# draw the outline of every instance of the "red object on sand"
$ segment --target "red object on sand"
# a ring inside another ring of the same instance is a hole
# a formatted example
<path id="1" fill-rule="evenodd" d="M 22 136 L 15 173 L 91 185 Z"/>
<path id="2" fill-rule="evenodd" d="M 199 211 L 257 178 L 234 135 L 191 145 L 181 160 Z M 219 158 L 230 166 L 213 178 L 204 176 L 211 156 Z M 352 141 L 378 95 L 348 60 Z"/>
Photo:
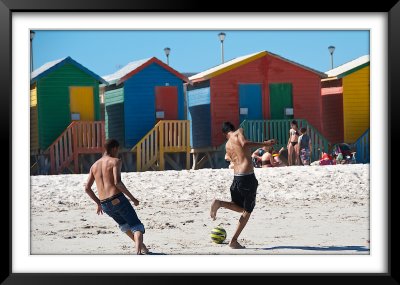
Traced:
<path id="1" fill-rule="evenodd" d="M 327 153 L 323 153 L 322 158 L 322 160 L 330 160 L 331 159 Z"/>

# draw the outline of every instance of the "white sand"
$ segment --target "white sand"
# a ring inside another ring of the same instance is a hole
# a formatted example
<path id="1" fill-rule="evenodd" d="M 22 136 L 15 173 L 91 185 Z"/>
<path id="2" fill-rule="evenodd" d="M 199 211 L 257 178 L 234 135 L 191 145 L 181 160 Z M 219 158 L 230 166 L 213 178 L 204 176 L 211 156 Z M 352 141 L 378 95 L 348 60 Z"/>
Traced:
<path id="1" fill-rule="evenodd" d="M 223 169 L 219 170 L 205 169 L 193 171 L 175 171 L 132 173 L 122 173 L 122 179 L 127 187 L 140 202 L 136 210 L 146 229 L 144 241 L 153 253 L 158 254 L 369 254 L 369 165 L 339 165 L 333 166 L 284 167 L 280 168 L 256 169 L 256 176 L 259 182 L 256 206 L 246 227 L 239 238 L 240 242 L 248 248 L 241 250 L 233 250 L 227 245 L 236 227 L 240 214 L 221 208 L 218 213 L 216 221 L 212 221 L 209 215 L 211 202 L 215 198 L 230 200 L 229 188 L 233 177 L 233 170 Z M 135 245 L 126 235 L 119 231 L 116 223 L 105 214 L 101 216 L 96 215 L 96 205 L 83 190 L 87 175 L 60 175 L 56 176 L 31 176 L 31 254 L 133 254 Z M 218 225 L 224 227 L 229 235 L 224 244 L 216 244 L 211 241 L 209 234 L 212 228 Z"/>

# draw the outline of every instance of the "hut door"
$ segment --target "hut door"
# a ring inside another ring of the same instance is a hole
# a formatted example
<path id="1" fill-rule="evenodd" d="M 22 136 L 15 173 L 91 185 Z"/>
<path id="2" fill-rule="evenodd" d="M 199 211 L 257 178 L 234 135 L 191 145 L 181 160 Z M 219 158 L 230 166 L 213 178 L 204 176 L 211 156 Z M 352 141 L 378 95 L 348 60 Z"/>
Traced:
<path id="1" fill-rule="evenodd" d="M 246 120 L 263 120 L 262 109 L 262 91 L 261 84 L 239 84 L 239 115 L 240 123 Z"/>
<path id="2" fill-rule="evenodd" d="M 94 121 L 94 104 L 93 91 L 93 87 L 70 87 L 70 106 L 71 120 L 90 121 Z"/>
<path id="3" fill-rule="evenodd" d="M 156 120 L 157 122 L 162 119 L 165 120 L 178 120 L 178 92 L 177 87 L 173 86 L 163 86 L 161 87 L 156 87 L 155 95 L 156 109 Z"/>
<path id="4" fill-rule="evenodd" d="M 270 111 L 271 119 L 292 119 L 294 114 L 290 112 L 293 111 L 293 108 L 292 85 L 289 83 L 281 83 L 277 84 L 269 84 L 270 98 Z"/>

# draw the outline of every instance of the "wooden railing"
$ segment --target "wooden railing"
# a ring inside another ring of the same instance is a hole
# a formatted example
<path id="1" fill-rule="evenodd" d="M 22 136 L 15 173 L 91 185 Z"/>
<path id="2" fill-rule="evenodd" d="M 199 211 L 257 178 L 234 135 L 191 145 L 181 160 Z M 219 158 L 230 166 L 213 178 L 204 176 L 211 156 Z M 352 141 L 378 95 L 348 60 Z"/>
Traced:
<path id="1" fill-rule="evenodd" d="M 105 140 L 105 136 L 104 121 L 73 121 L 67 128 L 50 146 L 48 149 L 50 156 L 50 160 L 51 174 L 58 174 L 62 172 L 64 168 L 68 167 L 73 160 L 74 163 L 74 173 L 79 173 L 79 166 L 78 162 L 79 154 L 88 153 L 102 153 Z"/>
<path id="2" fill-rule="evenodd" d="M 72 129 L 74 122 L 67 127 L 67 129 L 50 145 L 49 150 L 50 158 L 51 174 L 58 174 L 73 161 L 74 156 L 73 149 L 72 133 Z"/>
<path id="3" fill-rule="evenodd" d="M 136 165 L 137 171 L 143 171 L 149 169 L 157 160 L 159 156 L 159 145 L 160 125 L 163 123 L 160 121 L 131 149 L 132 152 L 136 152 L 137 156 L 136 160 L 137 166 Z"/>
<path id="4" fill-rule="evenodd" d="M 368 128 L 359 138 L 355 143 L 356 153 L 356 159 L 357 163 L 369 163 L 370 161 L 370 129 Z"/>
<path id="5" fill-rule="evenodd" d="M 76 121 L 73 126 L 74 130 L 74 138 L 76 138 L 76 150 L 80 153 L 97 153 L 102 150 L 105 142 L 105 121 Z"/>
<path id="6" fill-rule="evenodd" d="M 266 139 L 277 139 L 278 143 L 276 146 L 277 150 L 282 147 L 286 147 L 289 137 L 290 123 L 292 119 L 286 120 L 246 120 L 242 122 L 240 126 L 244 129 L 244 131 L 246 138 L 252 141 L 261 142 Z M 307 128 L 307 132 L 311 139 L 312 145 L 312 160 L 319 160 L 321 152 L 329 152 L 329 142 L 323 135 L 318 132 L 318 130 L 311 125 L 304 119 L 296 119 L 299 129 L 303 127 Z"/>
<path id="7" fill-rule="evenodd" d="M 165 170 L 165 161 L 164 154 L 166 153 L 187 152 L 187 159 L 186 164 L 188 169 L 190 162 L 190 123 L 186 120 L 161 120 L 130 150 L 137 153 L 136 164 L 137 171 L 146 171 L 158 161 L 158 170 Z"/>

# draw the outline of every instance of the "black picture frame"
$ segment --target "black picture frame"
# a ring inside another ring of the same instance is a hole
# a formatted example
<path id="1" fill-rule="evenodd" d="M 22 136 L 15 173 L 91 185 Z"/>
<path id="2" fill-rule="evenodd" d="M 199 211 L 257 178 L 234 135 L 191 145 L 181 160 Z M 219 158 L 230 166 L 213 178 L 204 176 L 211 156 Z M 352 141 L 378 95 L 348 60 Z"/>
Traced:
<path id="1" fill-rule="evenodd" d="M 13 273 L 11 269 L 12 259 L 11 251 L 12 245 L 11 201 L 12 185 L 11 173 L 12 157 L 12 134 L 11 115 L 12 97 L 11 64 L 12 52 L 11 40 L 12 34 L 11 20 L 13 12 L 117 12 L 121 11 L 148 12 L 188 12 L 193 11 L 204 12 L 251 12 L 260 9 L 248 4 L 244 7 L 236 7 L 237 11 L 233 6 L 216 8 L 214 4 L 186 2 L 182 3 L 174 2 L 154 3 L 154 1 L 131 1 L 126 3 L 120 0 L 107 1 L 83 0 L 56 1 L 46 0 L 0 0 L 0 65 L 0 86 L 2 86 L 0 120 L 2 150 L 8 149 L 8 191 L 2 194 L 3 202 L 1 219 L 3 227 L 8 229 L 8 243 L 2 243 L 0 255 L 9 267 L 1 269 L 0 284 L 83 284 L 94 283 L 99 285 L 112 283 L 140 282 L 157 284 L 183 282 L 193 282 L 193 275 L 198 275 L 199 282 L 215 281 L 215 277 L 233 277 L 236 282 L 253 282 L 247 278 L 262 278 L 262 282 L 270 282 L 270 284 L 289 284 L 306 282 L 310 284 L 369 284 L 399 284 L 397 272 L 394 267 L 397 257 L 393 254 L 398 246 L 390 240 L 396 240 L 395 231 L 391 231 L 392 217 L 396 216 L 396 207 L 392 207 L 396 200 L 396 191 L 391 192 L 391 142 L 397 139 L 390 134 L 396 134 L 398 127 L 397 120 L 400 113 L 392 110 L 397 105 L 400 95 L 400 89 L 396 73 L 397 69 L 400 65 L 400 4 L 398 0 L 390 1 L 381 1 L 372 7 L 367 4 L 359 4 L 352 10 L 345 1 L 336 1 L 333 12 L 383 12 L 388 13 L 388 54 L 389 58 L 388 75 L 388 138 L 388 162 L 382 166 L 387 167 L 388 191 L 388 272 L 380 274 L 342 274 L 205 274 L 69 274 Z M 286 11 L 307 12 L 311 10 L 326 11 L 322 2 L 315 3 L 308 1 L 295 4 L 275 3 L 278 7 L 270 4 L 262 11 Z M 222 278 L 218 278 L 218 283 L 222 280 L 229 282 Z M 215 11 L 206 11 L 211 8 Z"/>

